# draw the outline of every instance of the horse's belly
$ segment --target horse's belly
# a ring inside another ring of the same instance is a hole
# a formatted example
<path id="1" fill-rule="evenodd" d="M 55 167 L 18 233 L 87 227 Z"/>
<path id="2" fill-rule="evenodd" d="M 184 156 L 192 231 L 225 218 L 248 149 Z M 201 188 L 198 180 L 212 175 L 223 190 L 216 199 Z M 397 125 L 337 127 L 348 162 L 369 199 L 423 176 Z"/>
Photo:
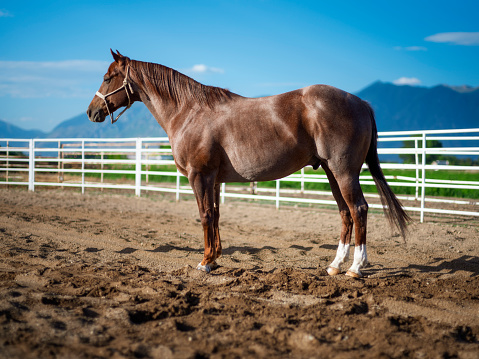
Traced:
<path id="1" fill-rule="evenodd" d="M 240 182 L 263 181 L 273 180 L 287 176 L 299 170 L 310 163 L 310 157 L 300 151 L 289 150 L 291 151 L 279 150 L 281 151 L 258 151 L 253 154 L 249 153 L 238 153 L 228 156 L 226 160 L 222 162 L 218 178 L 220 182 Z"/>

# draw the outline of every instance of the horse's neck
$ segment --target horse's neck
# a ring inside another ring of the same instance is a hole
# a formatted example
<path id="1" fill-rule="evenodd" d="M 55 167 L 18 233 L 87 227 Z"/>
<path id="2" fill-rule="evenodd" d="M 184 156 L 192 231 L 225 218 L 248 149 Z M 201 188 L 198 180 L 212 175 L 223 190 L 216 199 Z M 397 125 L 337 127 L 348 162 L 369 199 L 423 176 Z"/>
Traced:
<path id="1" fill-rule="evenodd" d="M 172 120 L 181 109 L 177 106 L 171 101 L 161 99 L 157 94 L 153 94 L 146 91 L 143 88 L 140 94 L 140 99 L 145 105 L 155 118 L 159 124 L 165 131 L 169 135 Z"/>

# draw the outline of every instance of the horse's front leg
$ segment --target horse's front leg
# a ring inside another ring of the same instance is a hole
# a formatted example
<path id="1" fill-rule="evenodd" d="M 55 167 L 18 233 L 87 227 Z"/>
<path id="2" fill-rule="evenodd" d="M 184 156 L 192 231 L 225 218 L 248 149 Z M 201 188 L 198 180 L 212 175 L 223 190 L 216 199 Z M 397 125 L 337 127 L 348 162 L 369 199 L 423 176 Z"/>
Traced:
<path id="1" fill-rule="evenodd" d="M 204 259 L 198 264 L 197 269 L 202 270 L 208 273 L 216 267 L 216 263 L 217 253 L 215 243 L 215 223 L 214 190 L 215 176 L 203 174 L 199 172 L 195 172 L 188 175 L 189 180 L 197 201 L 201 223 L 203 227 L 204 235 Z"/>
<path id="2" fill-rule="evenodd" d="M 214 187 L 214 195 L 215 193 L 214 202 L 214 236 L 215 240 L 216 258 L 220 257 L 222 253 L 222 248 L 219 230 L 220 207 L 220 185 L 218 182 Z"/>

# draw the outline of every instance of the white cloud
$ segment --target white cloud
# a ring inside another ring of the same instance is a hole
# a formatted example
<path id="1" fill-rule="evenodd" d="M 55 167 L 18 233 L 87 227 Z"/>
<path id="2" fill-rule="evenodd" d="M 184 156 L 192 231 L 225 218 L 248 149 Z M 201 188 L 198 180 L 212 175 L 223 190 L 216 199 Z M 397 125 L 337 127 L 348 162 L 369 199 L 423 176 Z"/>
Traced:
<path id="1" fill-rule="evenodd" d="M 202 64 L 197 64 L 190 68 L 185 70 L 185 72 L 195 74 L 215 73 L 224 73 L 224 70 L 220 68 L 212 67 Z"/>
<path id="2" fill-rule="evenodd" d="M 46 62 L 20 61 L 0 61 L 0 68 L 4 68 L 12 70 L 39 71 L 48 69 L 55 70 L 87 71 L 97 71 L 101 69 L 105 72 L 107 71 L 109 63 L 104 61 L 82 60 L 64 60 L 66 61 Z"/>
<path id="3" fill-rule="evenodd" d="M 418 78 L 412 77 L 410 78 L 406 77 L 402 77 L 392 82 L 396 85 L 410 85 L 412 86 L 421 84 L 421 82 Z"/>
<path id="4" fill-rule="evenodd" d="M 3 17 L 13 17 L 13 16 L 10 12 L 6 10 L 1 10 L 0 8 L 0 18 Z"/>
<path id="5" fill-rule="evenodd" d="M 450 43 L 459 45 L 463 45 L 470 46 L 479 45 L 479 32 L 448 32 L 444 33 L 440 33 L 429 36 L 424 39 L 427 41 L 439 43 Z"/>
<path id="6" fill-rule="evenodd" d="M 19 98 L 33 98 L 56 97 L 68 98 L 79 97 L 92 97 L 95 89 L 100 85 L 103 74 L 107 71 L 108 63 L 103 61 L 81 60 L 66 60 L 68 61 L 44 62 L 22 61 L 0 61 L 0 96 L 9 96 Z"/>
<path id="7" fill-rule="evenodd" d="M 423 46 L 411 46 L 407 47 L 397 46 L 393 49 L 400 51 L 427 51 L 427 48 Z"/>

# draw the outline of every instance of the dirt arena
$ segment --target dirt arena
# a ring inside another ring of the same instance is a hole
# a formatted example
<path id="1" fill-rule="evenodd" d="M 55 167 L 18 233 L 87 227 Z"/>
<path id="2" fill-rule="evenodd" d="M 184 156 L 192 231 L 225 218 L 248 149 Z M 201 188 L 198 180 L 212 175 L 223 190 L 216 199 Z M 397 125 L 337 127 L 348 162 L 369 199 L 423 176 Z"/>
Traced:
<path id="1" fill-rule="evenodd" d="M 156 194 L 140 198 L 123 194 L 78 193 L 51 189 L 30 193 L 25 190 L 0 188 L 0 358 L 384 358 L 479 358 L 479 223 L 477 219 L 437 219 L 425 224 L 413 224 L 406 243 L 390 230 L 382 214 L 376 211 L 369 214 L 368 254 L 371 265 L 364 270 L 365 278 L 357 280 L 344 276 L 328 277 L 324 271 L 334 256 L 339 237 L 340 217 L 334 209 L 284 207 L 278 210 L 271 206 L 252 203 L 229 202 L 223 205 L 220 223 L 224 251 L 217 270 L 208 275 L 194 269 L 202 257 L 203 239 L 195 201 L 187 200 L 176 203 L 172 199 Z"/>

